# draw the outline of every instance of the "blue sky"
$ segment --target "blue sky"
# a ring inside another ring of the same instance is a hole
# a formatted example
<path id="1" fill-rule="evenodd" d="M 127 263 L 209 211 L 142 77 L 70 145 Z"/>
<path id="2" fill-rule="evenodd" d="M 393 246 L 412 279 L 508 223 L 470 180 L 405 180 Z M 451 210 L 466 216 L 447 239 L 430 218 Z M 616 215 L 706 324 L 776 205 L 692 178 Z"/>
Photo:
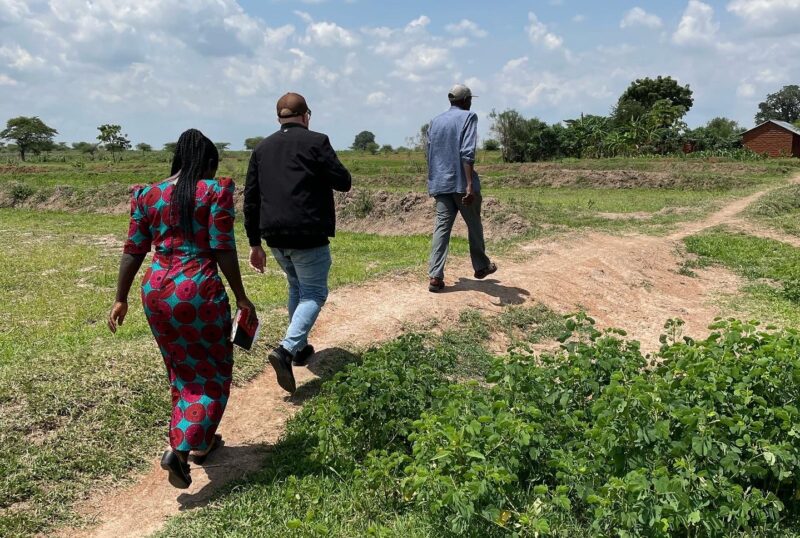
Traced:
<path id="1" fill-rule="evenodd" d="M 304 93 L 313 111 L 312 128 L 329 134 L 336 148 L 349 147 L 357 131 L 374 131 L 379 142 L 400 146 L 434 115 L 447 108 L 446 91 L 455 82 L 467 82 L 479 96 L 473 107 L 480 115 L 480 135 L 490 137 L 488 113 L 512 108 L 552 123 L 587 113 L 607 114 L 621 92 L 637 77 L 671 75 L 695 91 L 695 105 L 685 119 L 693 127 L 721 114 L 751 127 L 759 100 L 786 84 L 800 84 L 800 0 L 684 0 L 594 1 L 564 0 L 488 2 L 461 1 L 279 0 L 0 0 L 0 122 L 18 115 L 37 115 L 59 131 L 58 141 L 93 140 L 101 123 L 120 123 L 135 143 L 142 141 L 159 146 L 190 126 L 199 128 L 212 138 L 241 148 L 244 138 L 274 132 L 274 103 L 286 90 Z"/>

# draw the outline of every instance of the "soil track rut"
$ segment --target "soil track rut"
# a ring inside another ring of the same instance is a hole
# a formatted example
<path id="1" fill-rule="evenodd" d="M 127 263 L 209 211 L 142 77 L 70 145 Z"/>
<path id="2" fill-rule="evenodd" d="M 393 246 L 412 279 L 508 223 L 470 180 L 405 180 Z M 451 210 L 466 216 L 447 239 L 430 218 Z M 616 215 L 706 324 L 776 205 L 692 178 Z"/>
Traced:
<path id="1" fill-rule="evenodd" d="M 310 386 L 326 366 L 326 361 L 340 350 L 384 341 L 399 335 L 405 328 L 436 317 L 446 323 L 455 321 L 462 310 L 472 308 L 497 312 L 505 305 L 541 302 L 562 313 L 585 308 L 602 326 L 623 327 L 631 337 L 640 340 L 644 350 L 656 350 L 662 327 L 667 318 L 680 317 L 686 321 L 686 334 L 702 335 L 718 312 L 712 302 L 718 294 L 738 288 L 738 278 L 723 269 L 702 270 L 693 278 L 679 275 L 681 239 L 706 228 L 733 221 L 740 212 L 770 190 L 766 190 L 732 202 L 702 221 L 688 223 L 668 237 L 590 233 L 529 244 L 520 248 L 516 256 L 497 260 L 500 270 L 484 282 L 471 279 L 472 270 L 467 262 L 450 263 L 446 289 L 440 294 L 427 293 L 425 282 L 416 277 L 402 276 L 333 291 L 311 337 L 319 352 L 307 368 L 295 368 L 298 385 Z M 170 487 L 157 463 L 133 485 L 92 498 L 77 507 L 92 525 L 86 529 L 62 531 L 63 536 L 111 537 L 146 536 L 158 530 L 169 516 L 205 504 L 219 487 L 262 467 L 272 445 L 279 440 L 285 421 L 302 405 L 303 395 L 311 392 L 300 387 L 294 399 L 285 398 L 270 369 L 244 387 L 234 390 L 220 430 L 227 444 L 203 468 L 192 466 L 193 486 L 183 492 Z M 466 275 L 455 281 L 452 275 Z"/>

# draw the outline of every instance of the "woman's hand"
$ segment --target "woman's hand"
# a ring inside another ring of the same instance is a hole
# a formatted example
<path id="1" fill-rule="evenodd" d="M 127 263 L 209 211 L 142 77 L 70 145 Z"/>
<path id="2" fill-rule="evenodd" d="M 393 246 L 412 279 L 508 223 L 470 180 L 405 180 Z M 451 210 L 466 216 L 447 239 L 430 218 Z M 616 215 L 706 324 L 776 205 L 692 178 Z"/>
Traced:
<path id="1" fill-rule="evenodd" d="M 237 308 L 248 313 L 248 317 L 246 323 L 248 326 L 256 323 L 257 321 L 256 306 L 246 297 L 240 299 L 236 301 Z"/>
<path id="2" fill-rule="evenodd" d="M 118 325 L 122 325 L 127 314 L 128 308 L 128 302 L 116 301 L 111 309 L 108 320 L 108 327 L 112 333 L 116 333 L 117 327 Z"/>

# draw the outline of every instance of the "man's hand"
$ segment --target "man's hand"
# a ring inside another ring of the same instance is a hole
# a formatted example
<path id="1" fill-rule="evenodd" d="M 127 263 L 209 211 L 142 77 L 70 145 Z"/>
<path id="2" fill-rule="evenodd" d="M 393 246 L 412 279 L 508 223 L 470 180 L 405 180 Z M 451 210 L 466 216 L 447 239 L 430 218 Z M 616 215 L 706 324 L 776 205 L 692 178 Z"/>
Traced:
<path id="1" fill-rule="evenodd" d="M 475 197 L 472 186 L 468 185 L 466 190 L 466 194 L 462 197 L 462 203 L 466 206 L 468 206 L 472 204 L 475 199 Z"/>
<path id="2" fill-rule="evenodd" d="M 261 273 L 264 273 L 266 264 L 266 254 L 264 250 L 261 246 L 255 246 L 250 248 L 249 265 L 255 270 Z"/>

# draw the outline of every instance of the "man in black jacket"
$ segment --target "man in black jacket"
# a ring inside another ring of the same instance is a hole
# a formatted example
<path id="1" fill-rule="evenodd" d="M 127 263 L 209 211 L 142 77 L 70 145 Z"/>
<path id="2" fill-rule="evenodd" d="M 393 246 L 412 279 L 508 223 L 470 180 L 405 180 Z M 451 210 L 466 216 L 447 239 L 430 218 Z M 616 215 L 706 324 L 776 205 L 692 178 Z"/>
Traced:
<path id="1" fill-rule="evenodd" d="M 266 263 L 266 254 L 260 243 L 263 238 L 286 275 L 289 286 L 289 326 L 281 344 L 270 353 L 268 359 L 276 372 L 279 385 L 291 394 L 296 388 L 291 361 L 301 365 L 315 352 L 307 337 L 328 295 L 327 279 L 331 264 L 329 237 L 335 236 L 335 214 L 333 190 L 350 191 L 351 175 L 339 160 L 326 135 L 308 130 L 311 113 L 303 96 L 289 92 L 277 102 L 277 113 L 281 128 L 258 145 L 251 155 L 244 193 L 244 212 L 245 226 L 250 245 L 250 265 L 263 274 Z"/>

